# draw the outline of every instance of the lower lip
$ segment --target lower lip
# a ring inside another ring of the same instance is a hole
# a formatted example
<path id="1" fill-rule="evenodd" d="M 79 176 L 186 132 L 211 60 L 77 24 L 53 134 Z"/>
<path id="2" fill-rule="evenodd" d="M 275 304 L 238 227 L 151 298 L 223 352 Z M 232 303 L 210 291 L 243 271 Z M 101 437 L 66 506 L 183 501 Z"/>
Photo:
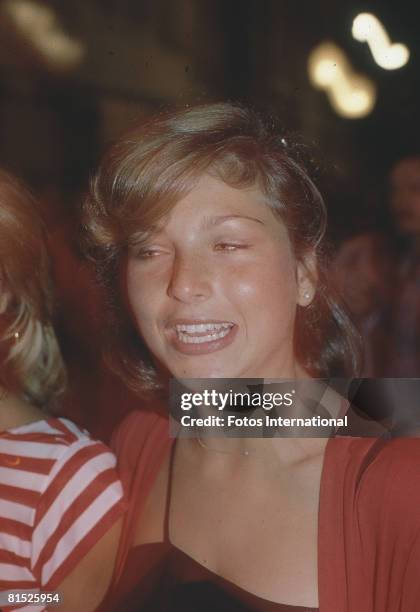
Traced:
<path id="1" fill-rule="evenodd" d="M 233 325 L 227 335 L 221 338 L 197 344 L 191 343 L 185 343 L 179 340 L 177 333 L 174 330 L 171 339 L 171 344 L 177 351 L 187 355 L 203 355 L 224 349 L 232 343 L 237 333 L 237 325 Z"/>

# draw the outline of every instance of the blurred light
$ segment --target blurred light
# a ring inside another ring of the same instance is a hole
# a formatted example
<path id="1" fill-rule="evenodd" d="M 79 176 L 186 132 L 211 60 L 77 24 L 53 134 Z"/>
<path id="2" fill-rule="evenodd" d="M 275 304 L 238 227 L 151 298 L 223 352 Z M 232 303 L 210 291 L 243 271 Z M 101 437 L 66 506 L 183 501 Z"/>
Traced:
<path id="1" fill-rule="evenodd" d="M 14 23 L 19 32 L 32 44 L 48 63 L 58 68 L 71 68 L 77 65 L 82 60 L 85 51 L 82 43 L 73 39 L 63 31 L 58 21 L 57 16 L 53 9 L 33 0 L 3 0 L 2 9 Z"/>
<path id="2" fill-rule="evenodd" d="M 333 43 L 324 42 L 311 51 L 308 62 L 308 69 L 310 80 L 315 87 L 325 90 L 330 102 L 336 113 L 345 118 L 361 118 L 367 116 L 372 110 L 376 101 L 376 91 L 375 86 L 371 80 L 354 72 L 343 51 Z"/>
<path id="3" fill-rule="evenodd" d="M 392 70 L 400 68 L 408 62 L 410 55 L 408 48 L 404 44 L 398 43 L 391 43 L 388 34 L 379 19 L 372 14 L 368 13 L 361 13 L 354 19 L 352 29 L 352 34 L 355 39 L 361 42 L 367 42 L 376 63 L 381 67 L 388 70 Z"/>

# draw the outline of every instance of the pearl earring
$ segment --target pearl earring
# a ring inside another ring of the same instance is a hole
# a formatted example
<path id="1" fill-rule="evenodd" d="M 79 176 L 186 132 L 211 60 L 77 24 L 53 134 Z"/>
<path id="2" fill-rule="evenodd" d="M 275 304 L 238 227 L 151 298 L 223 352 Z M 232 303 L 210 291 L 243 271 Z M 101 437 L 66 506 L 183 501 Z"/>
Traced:
<path id="1" fill-rule="evenodd" d="M 16 331 L 17 332 L 14 332 L 13 336 L 16 341 L 18 341 L 20 337 L 20 333 Z"/>

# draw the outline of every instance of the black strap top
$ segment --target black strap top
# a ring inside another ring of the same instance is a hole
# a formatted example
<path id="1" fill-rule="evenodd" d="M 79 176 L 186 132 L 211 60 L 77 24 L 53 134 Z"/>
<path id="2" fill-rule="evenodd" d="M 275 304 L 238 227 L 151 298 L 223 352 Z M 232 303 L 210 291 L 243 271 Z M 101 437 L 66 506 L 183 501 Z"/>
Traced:
<path id="1" fill-rule="evenodd" d="M 141 545 L 133 548 L 128 557 L 121 591 L 130 593 L 113 609 L 123 612 L 208 612 L 279 612 L 319 612 L 317 608 L 312 608 L 276 603 L 252 594 L 206 568 L 179 549 L 171 544 L 169 530 L 169 523 L 172 492 L 174 453 L 177 444 L 173 444 L 170 458 L 164 524 L 164 542 Z"/>

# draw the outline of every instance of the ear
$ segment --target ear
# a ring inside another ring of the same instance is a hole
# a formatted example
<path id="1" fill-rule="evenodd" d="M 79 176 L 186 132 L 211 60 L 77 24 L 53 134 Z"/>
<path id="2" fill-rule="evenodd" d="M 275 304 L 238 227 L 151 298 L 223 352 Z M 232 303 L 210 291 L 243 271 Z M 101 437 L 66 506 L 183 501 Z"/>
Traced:
<path id="1" fill-rule="evenodd" d="M 316 256 L 314 251 L 308 251 L 297 264 L 296 272 L 297 292 L 297 304 L 303 307 L 307 306 L 313 301 L 315 294 L 318 280 L 317 261 Z"/>

